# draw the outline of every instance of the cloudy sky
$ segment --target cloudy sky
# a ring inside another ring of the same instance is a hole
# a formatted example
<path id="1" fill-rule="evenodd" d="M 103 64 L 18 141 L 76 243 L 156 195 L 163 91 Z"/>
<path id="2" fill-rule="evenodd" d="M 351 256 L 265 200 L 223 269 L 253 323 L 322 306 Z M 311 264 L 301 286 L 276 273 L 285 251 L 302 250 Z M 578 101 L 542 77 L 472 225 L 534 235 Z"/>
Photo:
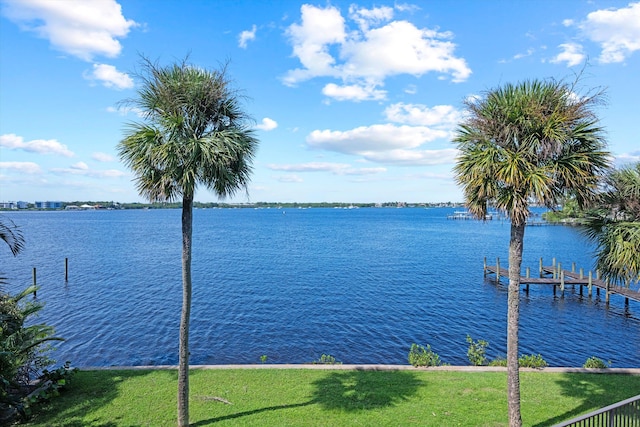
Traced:
<path id="1" fill-rule="evenodd" d="M 0 0 L 0 201 L 62 200 L 142 201 L 132 182 L 132 176 L 115 154 L 127 122 L 139 120 L 137 114 L 122 107 L 119 101 L 135 96 L 137 83 L 133 76 L 142 54 L 165 65 L 188 56 L 193 64 L 214 69 L 229 60 L 228 70 L 237 87 L 247 95 L 246 110 L 254 117 L 260 144 L 248 199 L 243 192 L 230 201 L 365 202 L 405 201 L 410 202 L 463 201 L 451 173 L 457 151 L 450 140 L 463 111 L 463 101 L 505 83 L 537 78 L 574 79 L 580 73 L 579 92 L 606 87 L 608 103 L 598 111 L 617 165 L 640 160 L 640 141 L 637 123 L 640 119 L 640 2 L 603 0 L 477 1 L 362 2 L 326 1 L 315 3 L 284 1 Z M 200 189 L 195 198 L 200 201 L 216 201 L 215 195 Z"/>

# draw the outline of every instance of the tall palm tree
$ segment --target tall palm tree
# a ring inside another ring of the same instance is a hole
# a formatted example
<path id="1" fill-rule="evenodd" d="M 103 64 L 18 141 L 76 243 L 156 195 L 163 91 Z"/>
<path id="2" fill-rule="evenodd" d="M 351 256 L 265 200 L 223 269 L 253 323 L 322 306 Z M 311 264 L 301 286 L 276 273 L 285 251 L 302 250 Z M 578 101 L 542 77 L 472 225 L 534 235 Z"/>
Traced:
<path id="1" fill-rule="evenodd" d="M 139 193 L 151 201 L 171 201 L 182 198 L 182 303 L 179 346 L 178 402 L 178 426 L 189 425 L 188 397 L 189 393 L 189 326 L 192 292 L 191 264 L 192 254 L 192 210 L 196 187 L 201 185 L 223 198 L 247 188 L 258 142 L 250 126 L 250 117 L 242 110 L 240 93 L 233 89 L 224 66 L 219 70 L 211 71 L 190 65 L 185 61 L 162 67 L 142 57 L 142 70 L 137 76 L 141 82 L 136 98 L 124 102 L 142 113 L 144 121 L 129 124 L 124 138 L 118 145 L 119 154 L 124 163 L 133 170 Z"/>
<path id="2" fill-rule="evenodd" d="M 629 287 L 632 282 L 640 283 L 640 161 L 638 163 L 612 171 L 607 178 L 604 190 L 596 202 L 597 208 L 589 211 L 586 222 L 583 226 L 584 233 L 597 244 L 596 264 L 603 278 L 615 283 Z"/>
<path id="3" fill-rule="evenodd" d="M 572 193 L 580 205 L 593 197 L 600 177 L 609 166 L 603 133 L 593 109 L 602 99 L 602 91 L 581 98 L 575 94 L 572 86 L 553 80 L 535 80 L 507 85 L 489 91 L 480 97 L 470 98 L 465 102 L 468 113 L 458 127 L 454 140 L 460 152 L 453 170 L 457 181 L 462 187 L 468 209 L 478 218 L 484 219 L 490 204 L 509 215 L 511 223 L 509 254 L 508 317 L 507 326 L 508 404 L 510 426 L 521 426 L 518 351 L 519 292 L 524 233 L 531 203 L 555 206 L 562 197 Z"/>

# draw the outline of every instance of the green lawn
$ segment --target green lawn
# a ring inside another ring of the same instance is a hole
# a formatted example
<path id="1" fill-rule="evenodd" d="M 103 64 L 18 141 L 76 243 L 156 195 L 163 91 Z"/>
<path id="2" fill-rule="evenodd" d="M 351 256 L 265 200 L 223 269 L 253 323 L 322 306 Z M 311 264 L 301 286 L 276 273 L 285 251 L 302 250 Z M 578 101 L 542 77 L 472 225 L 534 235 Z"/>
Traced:
<path id="1" fill-rule="evenodd" d="M 315 370 L 301 369 L 245 369 L 211 370 L 195 369 L 191 371 L 190 419 L 193 426 L 498 426 L 507 426 L 506 372 L 461 372 L 426 370 L 371 371 L 353 370 Z M 78 371 L 62 395 L 39 409 L 39 414 L 26 425 L 32 426 L 104 427 L 125 426 L 174 426 L 176 422 L 177 371 L 173 370 Z M 640 394 L 640 376 L 614 374 L 521 372 L 522 421 L 528 426 L 547 426 Z"/>

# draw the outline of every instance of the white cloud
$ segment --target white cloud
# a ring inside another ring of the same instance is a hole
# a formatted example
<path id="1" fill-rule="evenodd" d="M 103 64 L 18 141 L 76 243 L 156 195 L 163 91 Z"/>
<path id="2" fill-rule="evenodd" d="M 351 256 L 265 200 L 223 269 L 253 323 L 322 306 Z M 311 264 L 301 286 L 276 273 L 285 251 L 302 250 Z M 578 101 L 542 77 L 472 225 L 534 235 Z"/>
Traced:
<path id="1" fill-rule="evenodd" d="M 380 124 L 369 126 L 364 126 L 346 131 L 315 130 L 307 136 L 306 141 L 310 147 L 348 154 L 366 155 L 364 153 L 378 152 L 399 149 L 407 149 L 416 148 L 425 143 L 440 138 L 446 138 L 449 134 L 448 132 L 423 126 L 398 126 L 391 124 Z"/>
<path id="2" fill-rule="evenodd" d="M 640 150 L 633 152 L 625 153 L 615 156 L 615 161 L 616 166 L 620 166 L 632 164 L 640 162 Z"/>
<path id="3" fill-rule="evenodd" d="M 106 111 L 110 113 L 116 113 L 122 116 L 126 116 L 130 113 L 136 114 L 139 117 L 144 117 L 144 114 L 142 110 L 136 107 L 121 106 L 115 107 L 110 106 L 106 108 Z"/>
<path id="4" fill-rule="evenodd" d="M 309 162 L 311 163 L 293 164 L 287 164 L 279 165 L 273 164 L 267 165 L 268 168 L 275 171 L 296 172 L 329 172 L 335 175 L 369 175 L 387 172 L 387 169 L 383 167 L 369 168 L 353 168 L 350 164 L 323 162 Z"/>
<path id="5" fill-rule="evenodd" d="M 367 100 L 382 100 L 386 98 L 386 91 L 375 89 L 374 85 L 363 86 L 359 85 L 347 85 L 339 86 L 333 83 L 329 83 L 323 88 L 322 92 L 324 95 L 339 101 L 351 100 L 357 102 Z"/>
<path id="6" fill-rule="evenodd" d="M 70 175 L 83 176 L 101 179 L 104 178 L 119 178 L 127 175 L 126 173 L 118 170 L 113 169 L 107 170 L 91 170 L 85 162 L 79 162 L 72 165 L 68 168 L 54 168 L 50 169 L 51 172 L 58 175 Z"/>
<path id="7" fill-rule="evenodd" d="M 118 39 L 126 36 L 131 28 L 137 25 L 134 21 L 125 19 L 122 13 L 121 6 L 114 0 L 71 0 L 59 1 L 37 0 L 4 0 L 3 14 L 12 21 L 18 24 L 22 30 L 34 32 L 40 37 L 48 40 L 54 48 L 87 61 L 91 61 L 94 56 L 99 55 L 110 57 L 115 57 L 120 54 L 122 47 Z"/>
<path id="8" fill-rule="evenodd" d="M 262 130 L 266 131 L 270 131 L 277 128 L 278 125 L 276 121 L 270 118 L 266 117 L 264 119 L 263 117 L 261 124 L 256 125 L 256 128 Z"/>
<path id="9" fill-rule="evenodd" d="M 605 63 L 609 63 L 622 62 L 635 51 L 640 50 L 640 2 L 631 3 L 626 7 L 618 9 L 597 10 L 588 14 L 586 19 L 577 25 L 590 40 L 600 44 L 602 50 L 598 61 Z"/>
<path id="10" fill-rule="evenodd" d="M 0 169 L 14 170 L 21 173 L 30 174 L 39 174 L 42 172 L 40 167 L 38 164 L 31 162 L 0 162 Z"/>
<path id="11" fill-rule="evenodd" d="M 334 172 L 337 170 L 344 170 L 352 167 L 348 164 L 337 163 L 321 162 L 311 162 L 309 163 L 298 164 L 290 165 L 281 165 L 271 164 L 266 166 L 270 169 L 276 171 L 297 172 Z"/>
<path id="12" fill-rule="evenodd" d="M 68 149 L 66 145 L 62 144 L 54 139 L 50 140 L 45 140 L 39 139 L 25 142 L 23 138 L 14 134 L 5 134 L 0 136 L 0 146 L 6 148 L 20 150 L 41 154 L 50 154 L 61 155 L 67 157 L 73 157 L 74 153 Z"/>
<path id="13" fill-rule="evenodd" d="M 419 104 L 414 104 L 396 103 L 388 106 L 384 112 L 388 120 L 398 123 L 422 126 L 436 126 L 440 128 L 452 129 L 458 124 L 461 118 L 461 112 L 451 105 L 438 105 L 431 108 L 427 106 Z"/>
<path id="14" fill-rule="evenodd" d="M 305 4 L 301 8 L 301 24 L 292 24 L 286 32 L 293 44 L 293 53 L 300 61 L 304 68 L 289 71 L 284 80 L 285 84 L 294 85 L 301 81 L 318 76 L 336 76 L 340 75 L 333 67 L 335 60 L 329 52 L 329 45 L 344 43 L 346 36 L 344 19 L 337 8 L 331 6 L 324 9 Z"/>
<path id="15" fill-rule="evenodd" d="M 552 63 L 559 63 L 566 62 L 569 67 L 577 65 L 581 63 L 586 59 L 586 55 L 583 53 L 581 45 L 576 43 L 567 43 L 559 45 L 559 47 L 563 51 L 551 60 Z"/>
<path id="16" fill-rule="evenodd" d="M 520 59 L 531 56 L 535 51 L 535 49 L 531 48 L 530 48 L 524 53 L 519 53 L 513 56 L 513 59 L 518 60 L 516 59 Z"/>
<path id="17" fill-rule="evenodd" d="M 293 174 L 289 174 L 287 175 L 282 175 L 277 177 L 277 181 L 284 183 L 302 183 L 303 179 L 297 175 Z"/>
<path id="18" fill-rule="evenodd" d="M 386 6 L 371 9 L 359 8 L 355 5 L 351 5 L 349 9 L 349 18 L 356 22 L 362 31 L 367 31 L 371 25 L 378 25 L 384 22 L 386 22 L 393 18 L 393 8 Z"/>
<path id="19" fill-rule="evenodd" d="M 290 86 L 315 77 L 331 77 L 343 80 L 341 85 L 325 85 L 324 94 L 344 100 L 380 99 L 382 92 L 375 89 L 382 85 L 387 77 L 402 74 L 418 76 L 431 72 L 450 77 L 453 82 L 465 81 L 472 74 L 465 60 L 454 55 L 455 44 L 450 41 L 452 33 L 428 29 L 421 29 L 407 21 L 390 21 L 393 17 L 393 9 L 384 7 L 369 9 L 351 7 L 349 17 L 357 25 L 349 27 L 345 19 L 336 7 L 330 6 L 323 8 L 304 4 L 301 8 L 301 22 L 292 25 L 286 30 L 293 48 L 293 55 L 299 59 L 302 68 L 291 70 L 284 76 L 283 82 Z M 370 94 L 365 99 L 362 94 Z"/>
<path id="20" fill-rule="evenodd" d="M 128 89 L 134 87 L 133 79 L 128 75 L 117 70 L 115 66 L 106 64 L 93 64 L 93 71 L 90 73 L 85 73 L 84 78 L 91 80 L 99 80 L 105 87 L 119 89 Z"/>
<path id="21" fill-rule="evenodd" d="M 101 162 L 111 162 L 115 160 L 113 156 L 106 153 L 100 152 L 96 152 L 92 154 L 92 159 Z"/>
<path id="22" fill-rule="evenodd" d="M 372 168 L 354 168 L 346 169 L 343 173 L 346 175 L 354 175 L 359 176 L 368 175 L 372 175 L 386 172 L 388 168 L 380 167 L 376 167 Z"/>
<path id="23" fill-rule="evenodd" d="M 431 150 L 406 150 L 400 149 L 381 152 L 366 152 L 362 154 L 367 160 L 380 163 L 391 164 L 402 166 L 427 166 L 445 164 L 453 164 L 458 153 L 458 149 L 449 148 L 451 149 Z"/>
<path id="24" fill-rule="evenodd" d="M 248 42 L 251 41 L 255 40 L 257 28 L 256 25 L 253 25 L 251 30 L 246 30 L 241 32 L 238 38 L 239 46 L 241 48 L 246 49 Z"/>
<path id="25" fill-rule="evenodd" d="M 89 168 L 87 164 L 83 162 L 78 162 L 70 166 L 71 169 L 82 171 L 88 171 L 89 169 Z"/>

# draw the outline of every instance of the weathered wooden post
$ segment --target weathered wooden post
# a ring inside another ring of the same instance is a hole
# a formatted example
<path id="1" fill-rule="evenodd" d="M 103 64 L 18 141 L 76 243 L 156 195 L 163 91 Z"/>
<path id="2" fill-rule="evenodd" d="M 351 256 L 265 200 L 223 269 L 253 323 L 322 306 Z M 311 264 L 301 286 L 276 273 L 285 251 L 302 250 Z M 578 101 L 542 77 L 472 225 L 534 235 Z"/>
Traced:
<path id="1" fill-rule="evenodd" d="M 588 294 L 590 298 L 592 295 L 592 273 L 593 272 L 589 271 L 588 280 Z"/>
<path id="2" fill-rule="evenodd" d="M 68 281 L 68 258 L 65 257 L 65 282 Z"/>
<path id="3" fill-rule="evenodd" d="M 530 268 L 528 267 L 526 267 L 526 278 L 529 279 L 530 277 Z M 525 287 L 525 290 L 528 294 L 529 290 L 529 284 L 528 280 Z"/>
<path id="4" fill-rule="evenodd" d="M 560 276 L 560 288 L 564 295 L 565 286 L 564 279 L 564 273 L 561 269 L 559 274 Z"/>
<path id="5" fill-rule="evenodd" d="M 37 282 L 37 278 L 36 267 L 33 267 L 33 285 L 34 289 L 33 293 L 34 299 L 37 295 L 37 290 L 36 292 Z"/>
<path id="6" fill-rule="evenodd" d="M 485 278 L 487 274 L 487 260 L 485 255 L 483 262 L 483 274 Z"/>
<path id="7" fill-rule="evenodd" d="M 554 258 L 556 257 L 552 258 L 552 266 L 554 266 L 555 268 L 556 262 L 556 258 Z"/>
<path id="8" fill-rule="evenodd" d="M 498 256 L 496 259 L 496 284 L 498 284 L 500 279 L 500 260 Z"/>
<path id="9" fill-rule="evenodd" d="M 575 262 L 572 262 L 572 266 L 571 271 L 573 273 L 575 273 L 576 269 L 576 265 Z"/>
<path id="10" fill-rule="evenodd" d="M 557 273 L 555 278 L 558 279 L 560 279 L 560 277 L 562 270 L 561 264 L 559 261 L 557 264 Z"/>
<path id="11" fill-rule="evenodd" d="M 582 280 L 584 276 L 584 273 L 583 268 L 580 268 L 580 280 Z"/>
<path id="12" fill-rule="evenodd" d="M 543 258 L 541 257 L 539 261 L 539 273 L 540 277 L 543 277 Z"/>
<path id="13" fill-rule="evenodd" d="M 609 280 L 608 277 L 605 283 L 606 287 L 606 303 L 608 306 L 610 299 L 609 284 Z"/>

